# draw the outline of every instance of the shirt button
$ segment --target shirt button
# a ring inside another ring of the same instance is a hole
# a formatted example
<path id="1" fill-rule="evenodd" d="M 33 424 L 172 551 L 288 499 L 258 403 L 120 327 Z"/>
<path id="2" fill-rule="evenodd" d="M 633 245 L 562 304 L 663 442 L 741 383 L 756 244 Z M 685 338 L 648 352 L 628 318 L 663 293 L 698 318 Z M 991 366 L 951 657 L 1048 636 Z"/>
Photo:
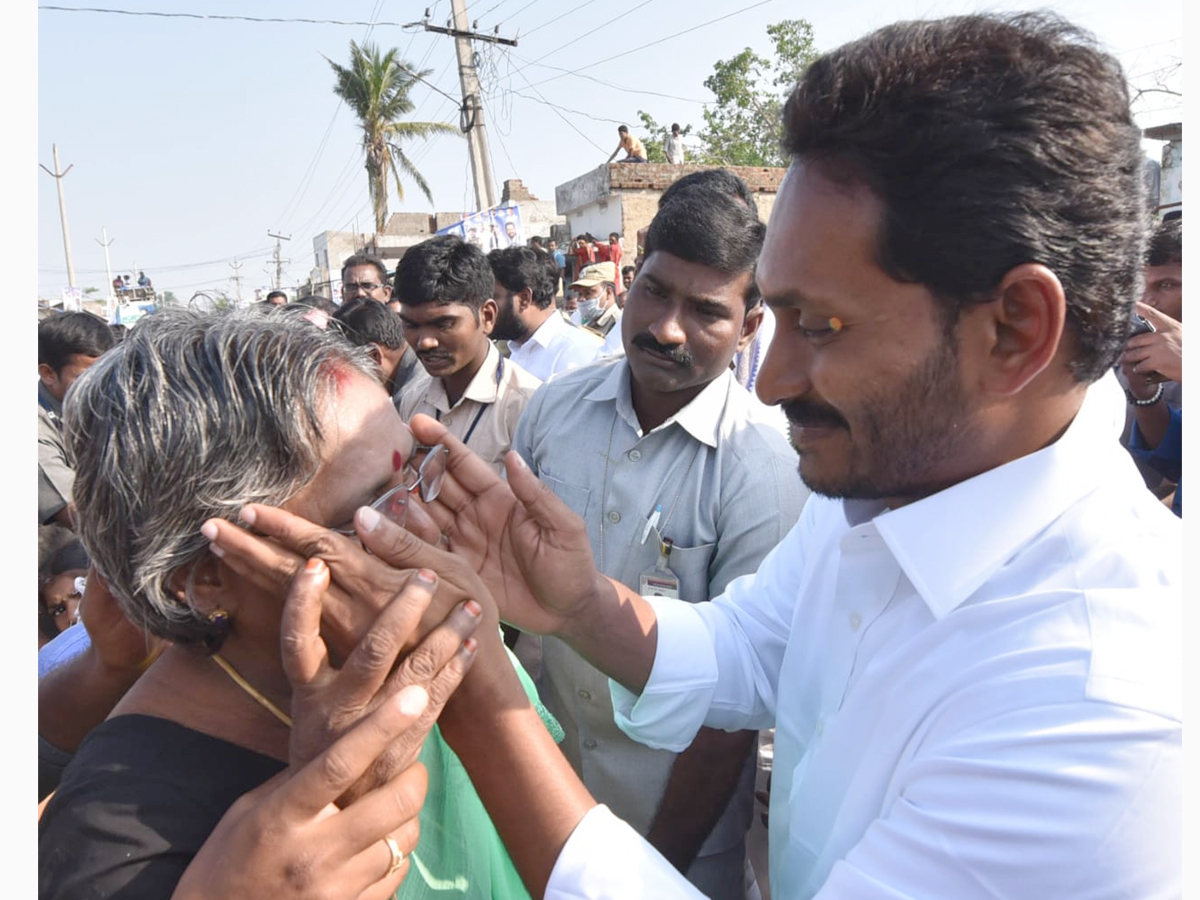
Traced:
<path id="1" fill-rule="evenodd" d="M 849 615 L 849 623 L 850 627 L 853 631 L 857 631 L 861 625 L 862 619 L 861 615 L 856 612 Z"/>
<path id="2" fill-rule="evenodd" d="M 593 739 L 588 739 L 584 740 L 583 745 L 585 749 L 591 750 L 595 749 L 598 743 Z"/>
<path id="3" fill-rule="evenodd" d="M 608 518 L 611 523 L 616 524 L 620 522 L 621 516 L 619 512 L 614 510 L 608 514 Z"/>
<path id="4" fill-rule="evenodd" d="M 635 449 L 628 452 L 628 459 L 635 462 L 641 459 L 641 454 L 639 450 Z"/>
<path id="5" fill-rule="evenodd" d="M 581 690 L 577 693 L 581 700 L 587 701 L 591 701 L 591 695 L 589 691 L 585 690 Z"/>

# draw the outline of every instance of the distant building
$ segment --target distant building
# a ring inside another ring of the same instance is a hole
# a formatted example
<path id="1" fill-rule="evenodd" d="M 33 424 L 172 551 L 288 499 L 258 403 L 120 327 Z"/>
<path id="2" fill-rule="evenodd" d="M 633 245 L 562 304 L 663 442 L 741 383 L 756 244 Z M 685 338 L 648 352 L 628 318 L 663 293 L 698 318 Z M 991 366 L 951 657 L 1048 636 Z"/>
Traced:
<path id="1" fill-rule="evenodd" d="M 1161 215 L 1182 208 L 1182 124 L 1178 122 L 1144 129 L 1143 136 L 1148 139 L 1163 141 L 1159 177 L 1159 192 L 1157 210 Z"/>

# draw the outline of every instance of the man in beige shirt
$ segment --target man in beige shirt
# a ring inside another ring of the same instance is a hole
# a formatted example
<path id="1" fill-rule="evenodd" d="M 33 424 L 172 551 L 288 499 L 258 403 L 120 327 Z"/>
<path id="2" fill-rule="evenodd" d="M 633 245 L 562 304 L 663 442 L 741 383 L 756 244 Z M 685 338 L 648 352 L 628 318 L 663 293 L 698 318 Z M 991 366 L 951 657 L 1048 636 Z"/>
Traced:
<path id="1" fill-rule="evenodd" d="M 404 386 L 397 408 L 406 422 L 417 412 L 432 416 L 445 424 L 452 433 L 501 473 L 520 415 L 541 381 L 513 362 L 502 357 L 490 339 L 497 315 L 492 268 L 481 249 L 453 235 L 439 235 L 409 249 L 396 268 L 394 289 L 401 302 L 400 315 L 406 340 L 425 369 Z"/>

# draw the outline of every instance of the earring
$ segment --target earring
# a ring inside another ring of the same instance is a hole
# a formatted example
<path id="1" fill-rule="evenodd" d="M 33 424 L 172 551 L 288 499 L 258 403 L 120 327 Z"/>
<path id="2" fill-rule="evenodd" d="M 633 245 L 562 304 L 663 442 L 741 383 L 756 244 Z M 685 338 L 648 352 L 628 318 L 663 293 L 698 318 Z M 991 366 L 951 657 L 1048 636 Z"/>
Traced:
<path id="1" fill-rule="evenodd" d="M 227 631 L 231 621 L 229 611 L 219 608 L 208 614 L 207 619 L 209 624 L 222 631 Z"/>

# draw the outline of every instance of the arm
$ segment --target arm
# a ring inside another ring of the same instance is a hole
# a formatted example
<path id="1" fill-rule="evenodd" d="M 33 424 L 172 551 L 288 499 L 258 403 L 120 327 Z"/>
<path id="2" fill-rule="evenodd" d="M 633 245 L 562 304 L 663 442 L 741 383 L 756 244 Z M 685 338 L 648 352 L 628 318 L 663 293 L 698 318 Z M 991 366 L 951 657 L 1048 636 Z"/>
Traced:
<path id="1" fill-rule="evenodd" d="M 619 143 L 617 147 L 606 161 L 606 163 L 611 163 L 613 160 L 623 148 L 623 145 Z"/>
<path id="2" fill-rule="evenodd" d="M 1137 311 L 1155 326 L 1157 331 L 1136 335 L 1129 340 L 1119 361 L 1130 391 L 1136 399 L 1149 399 L 1154 396 L 1162 380 L 1182 382 L 1182 324 L 1145 303 L 1138 303 Z M 1152 405 L 1134 407 L 1135 419 L 1143 448 L 1155 449 L 1166 435 L 1170 421 L 1170 412 L 1166 403 L 1160 400 Z"/>

